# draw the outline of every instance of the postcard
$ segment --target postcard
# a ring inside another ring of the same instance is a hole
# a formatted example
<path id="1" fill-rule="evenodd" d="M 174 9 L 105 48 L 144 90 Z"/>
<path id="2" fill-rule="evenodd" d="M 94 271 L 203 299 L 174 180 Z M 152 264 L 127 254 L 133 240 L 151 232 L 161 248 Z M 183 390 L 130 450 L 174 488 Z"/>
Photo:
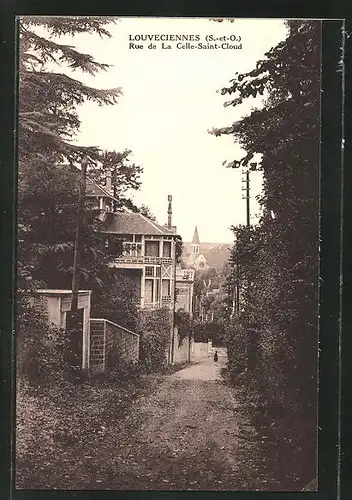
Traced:
<path id="1" fill-rule="evenodd" d="M 18 67 L 18 168 L 16 322 L 16 404 L 14 480 L 18 490 L 318 491 L 318 385 L 320 184 L 322 21 L 311 19 L 22 16 L 17 19 L 19 44 Z"/>

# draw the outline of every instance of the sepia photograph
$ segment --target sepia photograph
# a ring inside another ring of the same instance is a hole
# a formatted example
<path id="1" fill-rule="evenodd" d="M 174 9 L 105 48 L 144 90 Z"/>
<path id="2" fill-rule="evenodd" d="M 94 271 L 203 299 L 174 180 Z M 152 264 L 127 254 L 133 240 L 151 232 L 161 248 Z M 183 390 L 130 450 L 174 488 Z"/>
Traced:
<path id="1" fill-rule="evenodd" d="M 23 16 L 17 18 L 17 207 L 15 343 L 16 360 L 14 483 L 15 490 L 212 491 L 318 491 L 318 388 L 321 83 L 322 21 L 302 19 L 153 17 Z"/>

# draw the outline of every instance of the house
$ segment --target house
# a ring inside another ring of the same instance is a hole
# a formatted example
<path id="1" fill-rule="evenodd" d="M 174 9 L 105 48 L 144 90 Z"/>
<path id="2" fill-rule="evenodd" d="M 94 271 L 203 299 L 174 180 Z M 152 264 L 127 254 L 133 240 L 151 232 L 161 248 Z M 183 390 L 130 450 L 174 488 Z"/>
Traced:
<path id="1" fill-rule="evenodd" d="M 114 198 L 112 189 L 111 184 L 111 172 L 108 171 L 106 177 L 106 183 L 105 187 L 101 186 L 87 176 L 86 183 L 86 198 L 88 201 L 91 208 L 100 210 L 102 213 L 107 212 L 112 212 L 115 208 L 115 204 L 118 200 Z"/>
<path id="2" fill-rule="evenodd" d="M 110 267 L 117 270 L 133 281 L 136 285 L 139 307 L 149 309 L 158 309 L 162 307 L 173 309 L 174 305 L 176 268 L 176 228 L 170 225 L 164 226 L 158 224 L 139 213 L 125 211 L 123 212 L 106 212 L 101 230 L 105 236 L 105 245 L 110 257 Z"/>
<path id="3" fill-rule="evenodd" d="M 168 196 L 167 224 L 161 225 L 140 213 L 136 213 L 128 210 L 116 211 L 116 201 L 113 196 L 110 176 L 108 171 L 105 187 L 101 187 L 91 180 L 87 178 L 86 191 L 86 196 L 90 201 L 90 205 L 101 210 L 100 219 L 102 223 L 100 229 L 105 239 L 105 247 L 109 257 L 109 265 L 112 271 L 122 275 L 135 284 L 136 295 L 130 299 L 135 300 L 139 308 L 153 310 L 166 308 L 173 318 L 173 312 L 182 309 L 192 316 L 193 308 L 193 290 L 195 273 L 194 269 L 182 269 L 176 262 L 176 253 L 178 236 L 176 227 L 172 225 L 172 195 Z M 167 351 L 167 358 L 170 363 L 185 361 L 190 358 L 192 342 L 191 338 L 179 339 L 178 329 L 173 322 L 170 334 L 170 344 Z"/>
<path id="4" fill-rule="evenodd" d="M 107 169 L 105 187 L 101 186 L 90 178 L 86 177 L 86 197 L 89 207 L 100 210 L 99 218 L 102 223 L 100 230 L 105 237 L 105 248 L 110 257 L 110 268 L 126 277 L 135 284 L 136 294 L 135 299 L 139 307 L 147 309 L 157 309 L 164 307 L 173 310 L 175 303 L 176 257 L 176 250 L 177 228 L 171 224 L 172 216 L 172 196 L 168 195 L 168 222 L 165 226 L 158 224 L 140 213 L 133 212 L 127 209 L 116 211 L 118 200 L 114 198 L 111 180 L 111 171 Z"/>
<path id="5" fill-rule="evenodd" d="M 193 316 L 193 297 L 194 285 L 195 271 L 192 269 L 185 269 L 177 266 L 176 271 L 176 311 L 181 309 Z"/>

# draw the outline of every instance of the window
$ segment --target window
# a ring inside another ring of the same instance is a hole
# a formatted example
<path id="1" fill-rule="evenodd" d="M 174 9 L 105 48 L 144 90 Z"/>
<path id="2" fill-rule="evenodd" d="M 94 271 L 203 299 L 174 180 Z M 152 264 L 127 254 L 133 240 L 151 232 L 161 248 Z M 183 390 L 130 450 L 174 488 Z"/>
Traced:
<path id="1" fill-rule="evenodd" d="M 137 256 L 141 255 L 141 244 L 128 241 L 124 241 L 123 246 L 124 252 L 122 253 L 126 256 Z"/>
<path id="2" fill-rule="evenodd" d="M 152 266 L 146 266 L 145 271 L 145 276 L 152 277 L 154 276 L 154 267 Z"/>
<path id="3" fill-rule="evenodd" d="M 171 256 L 171 242 L 169 241 L 164 241 L 163 244 L 163 257 L 167 257 L 170 258 Z"/>
<path id="4" fill-rule="evenodd" d="M 135 242 L 141 242 L 142 240 L 142 236 L 140 235 L 135 235 Z"/>
<path id="5" fill-rule="evenodd" d="M 170 280 L 167 280 L 163 279 L 162 282 L 162 296 L 169 296 L 170 294 Z"/>
<path id="6" fill-rule="evenodd" d="M 160 281 L 158 280 L 155 281 L 156 289 L 156 294 L 155 301 L 157 302 L 159 301 L 160 293 Z"/>
<path id="7" fill-rule="evenodd" d="M 132 248 L 131 243 L 124 241 L 123 246 L 123 255 L 126 256 L 131 256 L 132 254 Z"/>
<path id="8" fill-rule="evenodd" d="M 158 257 L 159 255 L 159 241 L 146 241 L 145 244 L 145 256 L 151 256 Z"/>
<path id="9" fill-rule="evenodd" d="M 161 269 L 160 266 L 156 266 L 155 269 L 155 275 L 156 277 L 160 277 L 161 273 Z"/>
<path id="10" fill-rule="evenodd" d="M 144 296 L 145 302 L 149 303 L 153 302 L 154 281 L 153 279 L 152 279 L 146 279 L 145 282 L 145 298 Z"/>

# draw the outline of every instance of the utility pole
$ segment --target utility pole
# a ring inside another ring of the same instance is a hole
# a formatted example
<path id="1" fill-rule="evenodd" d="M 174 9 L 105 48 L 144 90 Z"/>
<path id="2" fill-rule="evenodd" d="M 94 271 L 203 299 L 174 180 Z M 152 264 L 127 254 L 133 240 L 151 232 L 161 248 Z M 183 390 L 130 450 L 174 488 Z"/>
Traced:
<path id="1" fill-rule="evenodd" d="M 81 166 L 79 192 L 76 220 L 76 225 L 74 245 L 73 271 L 72 278 L 72 287 L 71 310 L 66 313 L 66 332 L 68 343 L 66 358 L 69 366 L 69 370 L 72 382 L 79 381 L 83 366 L 87 365 L 87 360 L 83 357 L 87 355 L 83 351 L 83 315 L 84 309 L 78 309 L 79 281 L 79 270 L 81 243 L 81 237 L 84 213 L 84 209 L 86 186 L 86 175 L 88 162 L 85 157 L 82 161 Z"/>
<path id="2" fill-rule="evenodd" d="M 112 181 L 113 187 L 113 196 L 115 199 L 113 202 L 114 213 L 115 212 L 116 212 L 118 208 L 116 198 L 117 200 L 117 166 L 115 163 L 113 171 L 113 183 Z"/>
<path id="3" fill-rule="evenodd" d="M 174 363 L 175 351 L 174 347 L 175 339 L 175 333 L 176 323 L 175 319 L 176 313 L 176 298 L 177 293 L 176 284 L 176 244 L 176 238 L 173 238 L 171 245 L 171 257 L 173 254 L 173 290 L 171 291 L 172 280 L 170 283 L 170 292 L 173 296 L 172 305 L 171 320 L 172 324 L 171 329 L 171 340 L 170 359 L 169 361 L 172 366 Z M 167 226 L 170 231 L 172 230 L 172 195 L 168 195 L 168 211 L 167 209 L 168 219 Z"/>
<path id="4" fill-rule="evenodd" d="M 81 240 L 81 236 L 83 220 L 85 199 L 86 187 L 86 180 L 87 166 L 88 162 L 86 158 L 84 158 L 81 163 L 80 181 L 78 203 L 77 213 L 76 220 L 76 226 L 74 248 L 73 273 L 72 278 L 72 289 L 71 312 L 77 311 L 78 305 L 78 293 L 79 289 L 78 268 L 80 262 Z"/>
<path id="5" fill-rule="evenodd" d="M 245 195 L 244 193 L 241 198 L 246 200 L 246 226 L 249 227 L 250 225 L 250 183 L 249 170 L 248 168 L 244 171 L 242 171 L 242 175 L 246 176 L 243 178 L 242 176 L 242 183 L 245 183 L 245 187 L 242 187 L 242 191 L 245 191 Z"/>
<path id="6" fill-rule="evenodd" d="M 246 199 L 246 226 L 250 228 L 250 185 L 249 168 L 245 169 L 247 170 L 242 170 L 242 181 L 245 185 L 241 190 L 246 192 L 242 194 L 242 199 Z M 239 284 L 240 276 L 240 270 L 239 263 L 237 263 L 235 271 L 236 275 L 235 290 L 234 311 L 239 313 L 240 307 L 240 282 Z"/>
<path id="7" fill-rule="evenodd" d="M 247 369 L 252 372 L 256 367 L 258 351 L 258 333 L 256 325 L 252 321 L 248 320 L 248 336 L 247 359 Z M 245 183 L 245 187 L 241 190 L 245 191 L 245 195 L 241 197 L 246 199 L 246 224 L 247 228 L 250 228 L 250 182 L 249 173 L 250 171 L 249 166 L 241 172 L 246 177 L 241 181 Z M 252 163 L 250 167 L 256 167 L 257 163 Z M 250 284 L 247 279 L 247 286 L 250 286 Z"/>

